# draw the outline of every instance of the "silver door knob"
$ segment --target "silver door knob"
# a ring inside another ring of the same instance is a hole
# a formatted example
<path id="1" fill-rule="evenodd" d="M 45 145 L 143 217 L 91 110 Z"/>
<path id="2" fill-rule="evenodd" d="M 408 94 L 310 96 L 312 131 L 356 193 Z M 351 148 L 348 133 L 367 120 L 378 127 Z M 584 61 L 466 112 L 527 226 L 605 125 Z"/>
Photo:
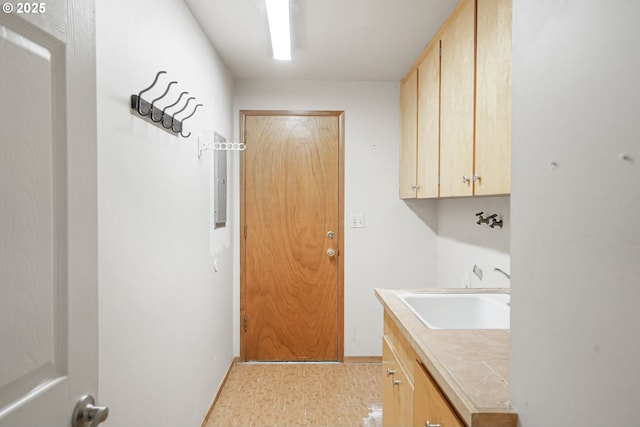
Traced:
<path id="1" fill-rule="evenodd" d="M 468 178 L 465 174 L 462 178 L 463 183 L 469 183 L 470 181 L 469 176 Z"/>
<path id="2" fill-rule="evenodd" d="M 75 406 L 72 417 L 72 427 L 95 427 L 107 419 L 109 411 L 108 407 L 104 406 L 95 406 L 95 401 L 92 395 L 86 395 L 80 399 L 80 401 Z"/>
<path id="3" fill-rule="evenodd" d="M 327 238 L 329 239 L 333 239 L 335 236 L 335 232 L 331 231 L 328 231 L 327 234 Z"/>
<path id="4" fill-rule="evenodd" d="M 401 380 L 393 379 L 391 380 L 392 384 L 393 387 L 398 386 L 403 382 Z"/>
<path id="5" fill-rule="evenodd" d="M 328 248 L 326 252 L 327 256 L 332 257 L 334 257 L 336 255 L 336 251 L 332 248 Z"/>
<path id="6" fill-rule="evenodd" d="M 392 376 L 396 373 L 396 370 L 393 370 L 389 368 L 388 367 L 386 373 L 387 377 Z"/>

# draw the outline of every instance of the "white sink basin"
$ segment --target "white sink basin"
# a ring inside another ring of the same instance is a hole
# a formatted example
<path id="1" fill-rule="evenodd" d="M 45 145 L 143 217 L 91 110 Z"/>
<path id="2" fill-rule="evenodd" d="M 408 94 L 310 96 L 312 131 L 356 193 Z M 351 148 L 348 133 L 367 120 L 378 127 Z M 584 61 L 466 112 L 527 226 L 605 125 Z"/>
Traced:
<path id="1" fill-rule="evenodd" d="M 401 293 L 400 297 L 405 303 L 421 320 L 428 328 L 435 329 L 510 329 L 510 295 L 501 293 Z"/>

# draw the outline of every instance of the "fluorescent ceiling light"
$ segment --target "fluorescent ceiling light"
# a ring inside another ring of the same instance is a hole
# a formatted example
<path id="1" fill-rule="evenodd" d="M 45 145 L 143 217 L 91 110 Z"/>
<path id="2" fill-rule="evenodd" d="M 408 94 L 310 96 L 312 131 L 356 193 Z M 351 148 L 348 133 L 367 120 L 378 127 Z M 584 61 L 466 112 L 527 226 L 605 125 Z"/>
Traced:
<path id="1" fill-rule="evenodd" d="M 266 6 L 270 31 L 273 53 L 273 58 L 279 60 L 291 60 L 290 22 L 289 0 L 266 0 Z"/>

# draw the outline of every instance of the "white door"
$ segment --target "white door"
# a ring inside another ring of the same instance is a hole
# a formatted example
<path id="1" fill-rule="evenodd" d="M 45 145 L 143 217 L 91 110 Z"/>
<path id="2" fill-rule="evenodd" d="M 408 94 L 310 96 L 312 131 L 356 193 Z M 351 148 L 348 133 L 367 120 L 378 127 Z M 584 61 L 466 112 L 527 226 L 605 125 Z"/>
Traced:
<path id="1" fill-rule="evenodd" d="M 94 0 L 51 0 L 35 3 L 2 0 L 0 15 L 0 427 L 69 427 L 76 402 L 85 394 L 96 394 L 98 386 L 97 265 L 96 120 Z"/>

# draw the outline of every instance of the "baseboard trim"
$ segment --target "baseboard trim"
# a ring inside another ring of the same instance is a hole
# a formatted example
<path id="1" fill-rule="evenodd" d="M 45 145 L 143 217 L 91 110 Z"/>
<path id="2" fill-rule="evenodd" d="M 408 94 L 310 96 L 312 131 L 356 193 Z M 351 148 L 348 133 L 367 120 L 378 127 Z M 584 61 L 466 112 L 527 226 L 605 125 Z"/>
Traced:
<path id="1" fill-rule="evenodd" d="M 241 362 L 241 357 L 234 357 L 231 362 L 219 387 L 205 416 L 201 424 L 201 427 L 206 427 L 207 424 L 215 406 L 226 383 L 232 369 L 235 364 Z"/>
<path id="2" fill-rule="evenodd" d="M 343 363 L 381 363 L 382 361 L 382 357 L 380 356 L 350 356 L 348 357 L 344 357 Z"/>

